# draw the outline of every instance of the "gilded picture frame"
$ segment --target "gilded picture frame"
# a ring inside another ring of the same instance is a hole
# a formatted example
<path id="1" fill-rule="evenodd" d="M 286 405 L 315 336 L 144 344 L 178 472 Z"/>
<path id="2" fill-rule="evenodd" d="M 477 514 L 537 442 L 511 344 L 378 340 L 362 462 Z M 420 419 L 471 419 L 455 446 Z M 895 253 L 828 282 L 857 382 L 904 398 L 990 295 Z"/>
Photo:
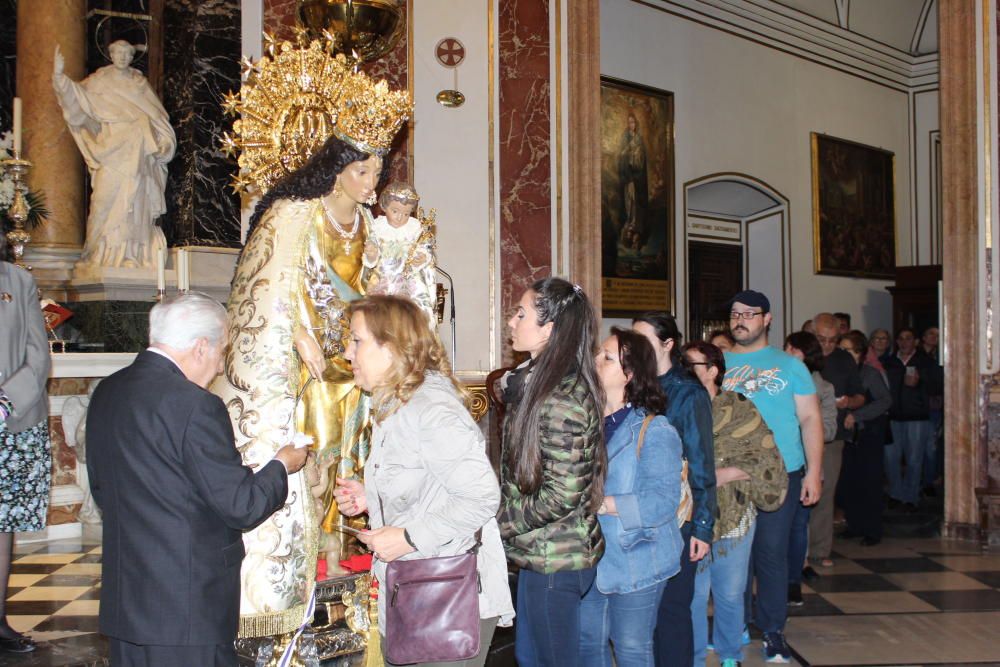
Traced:
<path id="1" fill-rule="evenodd" d="M 604 316 L 629 317 L 648 310 L 673 310 L 675 285 L 674 266 L 674 119 L 673 96 L 670 92 L 609 77 L 601 77 L 601 131 L 602 299 Z"/>
<path id="2" fill-rule="evenodd" d="M 896 272 L 895 156 L 891 151 L 814 132 L 811 137 L 814 259 L 814 273 L 862 278 L 892 279 Z"/>

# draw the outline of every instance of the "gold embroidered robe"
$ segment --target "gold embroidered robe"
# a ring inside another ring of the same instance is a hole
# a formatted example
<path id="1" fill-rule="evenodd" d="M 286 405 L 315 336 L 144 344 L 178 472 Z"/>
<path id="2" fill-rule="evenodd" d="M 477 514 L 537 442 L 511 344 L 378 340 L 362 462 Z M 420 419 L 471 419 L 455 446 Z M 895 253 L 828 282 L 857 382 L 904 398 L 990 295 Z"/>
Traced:
<path id="1" fill-rule="evenodd" d="M 338 464 L 337 474 L 350 476 L 361 469 L 367 456 L 368 398 L 355 386 L 349 364 L 343 357 L 349 324 L 344 316 L 347 303 L 361 292 L 362 250 L 371 214 L 359 206 L 363 218 L 354 237 L 346 240 L 329 226 L 319 200 L 305 201 L 281 200 L 272 205 L 247 243 L 237 267 L 228 306 L 230 347 L 223 372 L 211 389 L 225 401 L 232 419 L 238 448 L 246 465 L 264 466 L 297 430 L 313 437 L 319 466 Z M 317 553 L 320 541 L 319 522 L 304 472 L 291 475 L 286 505 L 257 528 L 244 534 L 246 557 L 242 563 L 240 637 L 268 636 L 294 631 L 301 625 L 314 588 Z M 322 383 L 311 379 L 295 348 L 294 334 L 301 325 L 321 346 L 328 365 Z"/>

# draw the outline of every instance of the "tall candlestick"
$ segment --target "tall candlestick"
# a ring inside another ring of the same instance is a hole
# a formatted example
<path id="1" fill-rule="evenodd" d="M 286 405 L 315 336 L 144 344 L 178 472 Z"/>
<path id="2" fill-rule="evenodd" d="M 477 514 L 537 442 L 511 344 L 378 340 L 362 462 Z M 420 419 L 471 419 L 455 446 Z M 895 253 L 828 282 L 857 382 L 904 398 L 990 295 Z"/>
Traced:
<path id="1" fill-rule="evenodd" d="M 22 102 L 19 97 L 15 97 L 13 101 L 13 148 L 15 156 L 19 158 L 22 150 Z"/>
<path id="2" fill-rule="evenodd" d="M 165 292 L 166 284 L 166 271 L 165 267 L 166 259 L 166 248 L 159 248 L 157 254 L 157 290 L 161 293 Z"/>

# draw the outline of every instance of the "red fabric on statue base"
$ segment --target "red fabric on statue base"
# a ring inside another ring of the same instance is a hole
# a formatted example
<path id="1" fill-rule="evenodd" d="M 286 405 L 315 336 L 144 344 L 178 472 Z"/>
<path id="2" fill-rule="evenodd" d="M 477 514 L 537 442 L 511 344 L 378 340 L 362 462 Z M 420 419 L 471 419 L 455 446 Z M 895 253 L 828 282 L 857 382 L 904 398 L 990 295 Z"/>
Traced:
<path id="1" fill-rule="evenodd" d="M 367 572 L 371 570 L 372 564 L 372 554 L 364 554 L 360 555 L 356 555 L 344 560 L 339 561 L 339 565 L 350 572 Z"/>

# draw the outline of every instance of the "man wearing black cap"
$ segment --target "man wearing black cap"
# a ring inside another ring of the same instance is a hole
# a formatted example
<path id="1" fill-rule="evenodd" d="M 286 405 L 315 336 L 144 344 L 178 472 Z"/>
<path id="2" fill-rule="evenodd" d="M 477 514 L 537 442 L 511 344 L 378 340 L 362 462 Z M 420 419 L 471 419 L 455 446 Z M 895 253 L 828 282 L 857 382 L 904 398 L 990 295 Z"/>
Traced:
<path id="1" fill-rule="evenodd" d="M 757 598 L 754 614 L 754 622 L 764 634 L 763 645 L 766 662 L 788 662 L 791 656 L 783 635 L 787 612 L 787 552 L 792 520 L 797 502 L 814 505 L 820 497 L 823 441 L 822 418 L 811 375 L 801 361 L 767 344 L 767 334 L 771 319 L 769 300 L 763 293 L 745 289 L 730 301 L 730 330 L 735 341 L 733 349 L 725 353 L 726 372 L 722 389 L 738 392 L 751 399 L 772 431 L 788 473 L 788 494 L 782 506 L 773 512 L 759 512 L 752 550 L 752 560 L 757 583 Z"/>

